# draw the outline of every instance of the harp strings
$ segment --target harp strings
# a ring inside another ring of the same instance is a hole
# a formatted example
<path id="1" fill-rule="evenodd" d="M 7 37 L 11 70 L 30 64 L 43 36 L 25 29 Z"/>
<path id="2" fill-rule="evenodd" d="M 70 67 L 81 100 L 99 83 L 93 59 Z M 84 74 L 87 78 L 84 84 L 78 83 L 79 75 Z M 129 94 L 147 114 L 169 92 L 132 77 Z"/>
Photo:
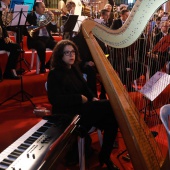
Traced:
<path id="1" fill-rule="evenodd" d="M 161 125 L 157 115 L 148 115 L 148 107 L 150 103 L 145 99 L 144 95 L 137 91 L 127 91 L 120 82 L 124 79 L 130 83 L 137 78 L 135 74 L 138 69 L 140 77 L 142 76 L 146 79 L 144 83 L 149 80 L 146 75 L 147 68 L 152 67 L 148 64 L 152 63 L 148 58 L 148 53 L 152 48 L 152 38 L 147 34 L 143 37 L 138 38 L 126 44 L 121 33 L 122 29 L 124 29 L 123 33 L 127 34 L 129 33 L 129 29 L 126 31 L 125 27 L 115 32 L 95 23 L 90 20 L 86 20 L 86 21 L 82 23 L 83 33 L 87 42 L 93 57 L 93 58 L 101 76 L 102 80 L 108 94 L 110 102 L 114 111 L 120 127 L 121 132 L 132 160 L 133 165 L 137 169 L 167 169 L 168 166 L 165 165 L 168 157 L 166 155 L 167 151 L 167 147 L 161 142 L 161 138 L 158 137 L 163 137 L 163 126 Z M 108 50 L 110 54 L 108 58 L 112 66 L 112 69 L 110 66 L 105 60 L 104 54 L 102 54 L 101 50 L 96 43 L 93 36 L 91 32 L 101 40 L 102 40 L 109 45 Z M 131 74 L 127 79 L 127 74 L 125 71 L 126 67 L 129 63 L 124 59 L 127 59 L 127 56 L 131 56 L 133 60 L 131 64 L 132 69 L 134 72 L 134 78 Z M 143 3 L 143 1 L 146 6 L 146 3 L 154 3 L 156 6 L 155 11 L 164 1 L 152 1 L 142 0 L 144 1 L 137 0 L 137 3 Z M 112 46 L 118 38 L 122 43 L 123 41 L 123 46 L 120 45 L 120 47 Z M 150 131 L 157 131 L 159 135 L 154 139 Z M 126 25 L 131 24 L 136 26 L 135 19 L 131 18 L 131 23 L 127 22 Z M 152 104 L 156 105 L 155 102 L 160 102 L 155 100 Z M 143 28 L 139 35 L 142 35 Z M 130 97 L 134 102 L 133 104 L 130 99 Z M 135 17 L 138 15 L 134 13 Z M 141 64 L 143 67 L 139 68 Z M 146 27 L 146 32 L 148 27 Z M 114 34 L 111 36 L 112 32 Z M 109 37 L 111 39 L 106 39 Z M 115 71 L 112 70 L 113 67 Z M 99 36 L 96 35 L 99 33 Z M 144 85 L 143 83 L 141 87 Z"/>
<path id="2" fill-rule="evenodd" d="M 109 60 L 113 67 L 116 71 L 123 84 L 124 84 L 133 100 L 139 111 L 139 120 L 145 116 L 146 116 L 146 123 L 150 130 L 154 133 L 158 133 L 158 136 L 156 137 L 156 141 L 159 147 L 160 152 L 157 157 L 158 159 L 165 156 L 167 152 L 167 145 L 168 147 L 167 141 L 162 140 L 165 138 L 166 134 L 165 130 L 160 121 L 159 116 L 159 108 L 168 102 L 169 96 L 170 98 L 170 93 L 166 91 L 153 101 L 147 100 L 143 95 L 136 91 L 143 87 L 146 82 L 158 71 L 166 72 L 165 67 L 166 67 L 166 63 L 165 59 L 161 67 L 160 65 L 162 61 L 158 58 L 154 58 L 153 48 L 155 48 L 154 35 L 149 30 L 150 22 L 148 22 L 147 27 L 138 39 L 130 46 L 125 48 L 119 49 L 111 47 L 108 47 L 110 50 Z M 137 89 L 135 89 L 134 80 L 137 80 Z M 127 68 L 130 68 L 129 74 L 128 72 Z M 159 46 L 163 46 L 162 42 Z M 163 57 L 168 58 L 167 55 Z M 157 153 L 156 149 L 154 152 Z M 158 54 L 161 55 L 163 54 Z"/>

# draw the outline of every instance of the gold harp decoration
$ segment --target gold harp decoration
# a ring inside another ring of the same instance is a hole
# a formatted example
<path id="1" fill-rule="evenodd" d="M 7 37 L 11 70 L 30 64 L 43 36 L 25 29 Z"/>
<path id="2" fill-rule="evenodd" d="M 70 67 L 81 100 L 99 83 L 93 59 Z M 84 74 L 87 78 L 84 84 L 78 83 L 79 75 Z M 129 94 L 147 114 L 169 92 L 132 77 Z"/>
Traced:
<path id="1" fill-rule="evenodd" d="M 113 47 L 120 48 L 126 47 L 133 43 L 138 37 L 142 32 L 147 22 L 149 16 L 146 15 L 147 12 L 151 14 L 150 10 L 153 12 L 162 4 L 167 1 L 163 0 L 137 0 L 130 16 L 128 20 L 124 26 L 118 30 L 114 31 L 100 25 L 101 24 L 96 23 L 89 19 L 85 20 L 82 24 L 82 31 L 89 48 L 93 57 L 95 63 L 98 70 L 107 93 L 113 110 L 118 123 L 129 154 L 133 165 L 134 169 L 139 170 L 169 170 L 170 164 L 168 157 L 168 152 L 166 157 L 162 155 L 162 153 L 156 141 L 142 117 L 139 116 L 139 112 L 119 78 L 117 74 L 101 49 L 93 35 L 96 35 L 99 39 Z M 145 11 L 145 19 L 141 13 L 142 11 Z M 129 28 L 133 28 L 131 32 Z M 148 12 L 146 8 L 150 9 Z M 133 37 L 132 31 L 134 35 Z"/>

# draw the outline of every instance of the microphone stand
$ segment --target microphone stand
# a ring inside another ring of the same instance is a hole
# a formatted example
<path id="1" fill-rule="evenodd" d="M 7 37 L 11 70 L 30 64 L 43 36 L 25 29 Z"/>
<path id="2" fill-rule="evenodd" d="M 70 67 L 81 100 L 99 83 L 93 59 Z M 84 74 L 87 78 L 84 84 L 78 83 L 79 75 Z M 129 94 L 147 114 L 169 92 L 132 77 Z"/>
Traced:
<path id="1" fill-rule="evenodd" d="M 31 97 L 32 97 L 30 94 L 25 91 L 24 92 L 23 79 L 22 75 L 21 73 L 20 84 L 20 91 L 17 92 L 17 93 L 6 99 L 2 102 L 0 104 L 1 105 L 9 100 L 13 99 L 13 97 L 16 101 L 17 100 L 21 102 L 22 102 L 26 101 L 24 100 L 25 98 L 30 101 L 30 102 L 33 106 L 34 108 L 35 106 L 35 105 L 30 98 Z M 25 13 L 24 15 L 23 11 L 21 7 L 21 11 L 19 12 L 18 13 L 13 20 L 18 16 L 19 16 L 18 18 L 18 22 L 17 26 L 18 32 L 17 31 L 18 35 L 16 36 L 20 36 L 21 34 L 19 25 L 20 26 L 21 26 L 20 21 L 21 21 L 21 17 L 23 14 L 26 19 Z M 22 50 L 19 52 L 21 52 L 20 55 L 20 61 L 19 59 L 20 63 L 20 70 L 22 66 L 21 62 L 22 60 L 21 61 Z M 15 98 L 15 97 L 19 95 L 20 93 L 21 95 L 21 99 L 19 100 Z M 20 39 L 20 37 L 17 38 Z M 14 12 L 16 12 L 15 10 Z"/>

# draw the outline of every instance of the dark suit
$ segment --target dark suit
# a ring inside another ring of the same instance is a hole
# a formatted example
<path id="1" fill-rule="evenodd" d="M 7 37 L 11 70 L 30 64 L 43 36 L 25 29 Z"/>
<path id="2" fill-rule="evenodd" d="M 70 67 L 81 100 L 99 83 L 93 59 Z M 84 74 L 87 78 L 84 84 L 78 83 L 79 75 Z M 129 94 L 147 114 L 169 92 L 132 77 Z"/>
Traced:
<path id="1" fill-rule="evenodd" d="M 0 37 L 0 50 L 4 50 L 10 52 L 6 66 L 4 74 L 4 78 L 10 78 L 12 73 L 11 74 L 11 70 L 16 68 L 19 55 L 20 55 L 20 49 L 21 49 L 19 45 L 20 44 L 14 43 L 9 43 L 11 42 L 7 43 L 9 44 L 5 43 L 4 38 L 8 37 L 8 33 L 6 29 L 6 27 L 3 23 L 2 18 L 2 11 L 0 11 L 0 25 L 2 29 L 2 37 Z"/>
<path id="2" fill-rule="evenodd" d="M 113 48 L 112 49 L 113 57 L 112 59 L 113 63 L 112 63 L 114 68 L 119 74 L 121 80 L 123 84 L 127 84 L 126 79 L 127 81 L 127 73 L 126 68 L 128 67 L 127 58 L 128 52 L 128 48 L 119 49 Z M 120 19 L 115 19 L 117 20 L 113 20 L 113 22 L 110 28 L 114 30 L 116 30 L 120 28 L 121 26 L 122 28 L 122 20 Z"/>
<path id="3" fill-rule="evenodd" d="M 114 19 L 110 28 L 114 30 L 116 30 L 120 28 L 121 26 L 122 28 L 122 20 L 120 19 L 116 19 L 115 21 Z"/>
<path id="4" fill-rule="evenodd" d="M 31 38 L 28 34 L 27 43 L 29 49 L 33 48 L 37 50 L 38 55 L 40 59 L 41 64 L 40 71 L 45 69 L 46 53 L 46 48 L 49 48 L 53 50 L 53 49 L 57 42 L 54 39 L 51 34 L 51 30 L 53 32 L 57 32 L 57 26 L 52 24 L 51 21 L 46 27 L 47 31 L 49 35 L 50 36 L 39 36 L 39 30 L 35 32 L 34 36 L 32 37 Z M 30 25 L 37 26 L 37 17 L 35 13 L 33 12 L 27 15 L 27 21 Z"/>
<path id="5" fill-rule="evenodd" d="M 53 114 L 67 114 L 71 116 L 77 114 L 81 115 L 80 123 L 84 128 L 88 132 L 93 125 L 98 128 L 104 130 L 104 134 L 102 150 L 103 154 L 109 158 L 112 150 L 114 141 L 116 137 L 118 125 L 114 117 L 114 114 L 110 105 L 109 101 L 105 100 L 97 101 L 92 101 L 93 95 L 87 85 L 81 74 L 76 67 L 72 66 L 72 69 L 61 68 L 55 69 L 50 71 L 48 77 L 47 83 L 48 91 L 48 96 L 49 100 L 52 105 L 52 110 Z M 81 95 L 88 97 L 88 102 L 83 104 Z"/>

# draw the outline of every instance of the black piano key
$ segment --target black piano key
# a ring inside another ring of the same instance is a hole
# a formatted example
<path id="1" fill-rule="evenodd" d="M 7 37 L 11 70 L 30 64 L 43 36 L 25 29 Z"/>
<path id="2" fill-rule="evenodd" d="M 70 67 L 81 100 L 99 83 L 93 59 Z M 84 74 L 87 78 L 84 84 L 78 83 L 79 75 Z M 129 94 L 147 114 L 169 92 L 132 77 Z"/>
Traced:
<path id="1" fill-rule="evenodd" d="M 18 156 L 10 154 L 6 157 L 10 157 L 9 158 L 14 160 L 18 158 L 16 157 Z"/>
<path id="2" fill-rule="evenodd" d="M 37 140 L 37 138 L 31 136 L 32 137 L 27 138 L 30 140 L 34 140 L 33 141 Z"/>
<path id="3" fill-rule="evenodd" d="M 14 152 L 16 152 L 22 154 L 23 152 L 19 150 L 15 149 Z"/>
<path id="4" fill-rule="evenodd" d="M 14 151 L 10 153 L 12 155 L 16 155 L 18 157 L 22 154 Z"/>
<path id="5" fill-rule="evenodd" d="M 44 132 L 49 128 L 45 127 L 42 127 L 37 130 L 39 132 Z"/>
<path id="6" fill-rule="evenodd" d="M 47 127 L 51 127 L 53 124 L 48 122 L 43 125 L 43 126 Z"/>
<path id="7" fill-rule="evenodd" d="M 25 150 L 31 145 L 22 144 L 21 145 L 16 148 L 23 150 Z"/>
<path id="8" fill-rule="evenodd" d="M 31 143 L 31 144 L 38 139 L 33 139 L 29 137 L 30 138 L 28 138 L 23 142 L 26 143 Z"/>
<path id="9" fill-rule="evenodd" d="M 41 136 L 43 134 L 41 133 L 36 132 L 32 134 L 33 137 L 37 137 L 37 138 Z"/>
<path id="10" fill-rule="evenodd" d="M 1 163 L 0 161 L 0 165 L 7 166 L 7 167 L 10 166 L 11 163 L 2 161 Z"/>
<path id="11" fill-rule="evenodd" d="M 5 169 L 0 167 L 0 170 L 5 170 L 6 168 Z"/>
<path id="12" fill-rule="evenodd" d="M 6 170 L 8 168 L 6 166 L 2 165 L 0 165 L 0 170 Z"/>
<path id="13" fill-rule="evenodd" d="M 29 140 L 28 139 L 24 141 L 24 143 L 29 144 L 31 144 L 35 142 L 31 140 Z"/>
<path id="14" fill-rule="evenodd" d="M 12 164 L 14 162 L 11 160 L 7 159 L 3 159 L 3 162 L 6 162 Z"/>

